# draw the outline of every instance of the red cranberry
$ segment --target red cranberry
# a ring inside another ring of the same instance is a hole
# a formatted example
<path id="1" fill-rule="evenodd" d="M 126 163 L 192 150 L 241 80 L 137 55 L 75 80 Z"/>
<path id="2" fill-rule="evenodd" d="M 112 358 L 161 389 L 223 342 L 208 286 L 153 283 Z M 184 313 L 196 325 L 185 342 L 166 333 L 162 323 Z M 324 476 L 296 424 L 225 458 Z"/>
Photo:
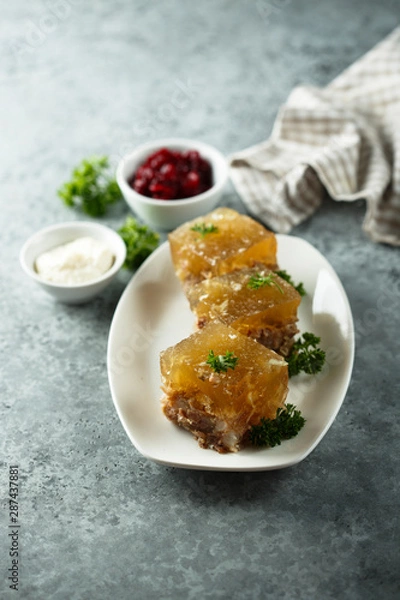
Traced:
<path id="1" fill-rule="evenodd" d="M 137 179 L 143 179 L 143 180 L 148 182 L 153 178 L 154 174 L 153 170 L 150 168 L 143 165 L 142 165 L 137 169 L 135 177 Z"/>
<path id="2" fill-rule="evenodd" d="M 212 171 L 210 163 L 200 155 L 198 151 L 190 149 L 182 152 L 165 148 L 161 148 L 147 157 L 143 164 L 139 166 L 129 183 L 138 193 L 153 198 L 167 200 L 191 197 L 208 190 L 212 185 Z"/>
<path id="3" fill-rule="evenodd" d="M 189 171 L 187 174 L 185 179 L 182 184 L 182 190 L 185 197 L 190 197 L 199 193 L 200 179 L 199 174 L 195 171 Z"/>
<path id="4" fill-rule="evenodd" d="M 160 170 L 160 174 L 165 178 L 163 179 L 176 181 L 177 179 L 177 169 L 175 165 L 174 164 L 169 162 L 170 163 L 163 164 Z"/>
<path id="5" fill-rule="evenodd" d="M 146 180 L 140 178 L 136 178 L 133 183 L 133 186 L 134 190 L 140 194 L 147 195 L 146 193 L 147 191 L 148 185 L 146 181 Z"/>

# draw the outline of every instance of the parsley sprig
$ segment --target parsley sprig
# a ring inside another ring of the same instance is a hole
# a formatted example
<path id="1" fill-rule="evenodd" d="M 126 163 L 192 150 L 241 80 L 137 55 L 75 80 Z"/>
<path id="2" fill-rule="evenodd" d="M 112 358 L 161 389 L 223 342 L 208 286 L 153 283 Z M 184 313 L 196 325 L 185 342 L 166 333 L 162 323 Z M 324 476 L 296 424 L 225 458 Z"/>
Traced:
<path id="1" fill-rule="evenodd" d="M 287 358 L 289 378 L 296 375 L 303 371 L 308 374 L 315 374 L 321 371 L 326 359 L 326 354 L 318 345 L 320 342 L 320 338 L 309 332 L 305 332 L 299 339 L 295 341 Z"/>
<path id="2" fill-rule="evenodd" d="M 269 275 L 263 276 L 257 272 L 255 275 L 251 276 L 248 282 L 247 287 L 251 289 L 259 289 L 267 285 L 270 286 L 275 285 L 279 291 L 283 294 L 283 290 L 276 280 L 273 273 L 267 274 Z"/>
<path id="3" fill-rule="evenodd" d="M 295 408 L 293 404 L 288 404 L 283 408 L 278 408 L 275 419 L 262 418 L 259 425 L 254 425 L 250 430 L 249 435 L 251 444 L 258 446 L 262 446 L 273 447 L 281 444 L 282 441 L 295 437 L 305 424 L 305 420 L 300 411 Z"/>
<path id="4" fill-rule="evenodd" d="M 279 277 L 287 282 L 295 288 L 296 290 L 302 297 L 306 295 L 306 291 L 304 287 L 304 285 L 301 281 L 297 286 L 292 279 L 292 277 L 288 274 L 286 270 L 277 270 L 279 271 L 275 271 L 275 272 Z"/>
<path id="5" fill-rule="evenodd" d="M 85 159 L 73 170 L 71 180 L 63 184 L 58 191 L 59 196 L 67 206 L 71 207 L 80 206 L 83 212 L 93 217 L 99 217 L 105 214 L 109 205 L 114 203 L 122 198 L 121 192 L 115 178 L 109 174 L 109 162 L 108 157 L 104 156 L 94 157 Z"/>
<path id="6" fill-rule="evenodd" d="M 218 227 L 211 223 L 209 224 L 203 223 L 199 223 L 190 228 L 192 229 L 191 230 L 196 232 L 200 234 L 203 239 L 207 234 L 214 233 L 218 232 Z"/>
<path id="7" fill-rule="evenodd" d="M 125 259 L 124 267 L 130 269 L 135 269 L 155 250 L 159 242 L 159 235 L 153 231 L 146 225 L 140 224 L 132 217 L 128 216 L 125 222 L 118 231 L 119 234 L 125 243 L 127 250 L 126 261 Z"/>
<path id="8" fill-rule="evenodd" d="M 206 362 L 216 373 L 227 372 L 229 368 L 233 370 L 238 362 L 239 358 L 235 356 L 233 352 L 229 351 L 226 352 L 225 355 L 215 355 L 214 351 L 210 349 Z"/>

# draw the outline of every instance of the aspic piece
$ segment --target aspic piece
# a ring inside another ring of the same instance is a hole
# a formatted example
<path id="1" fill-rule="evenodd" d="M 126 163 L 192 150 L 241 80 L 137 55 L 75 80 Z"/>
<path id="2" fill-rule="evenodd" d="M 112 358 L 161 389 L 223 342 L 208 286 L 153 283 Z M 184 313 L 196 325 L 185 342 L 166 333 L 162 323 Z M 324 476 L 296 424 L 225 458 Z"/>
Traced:
<path id="1" fill-rule="evenodd" d="M 239 213 L 229 208 L 218 208 L 203 217 L 187 222 L 169 234 L 169 238 L 172 260 L 176 273 L 183 286 L 185 291 L 193 284 L 208 278 L 218 276 L 241 268 L 259 265 L 273 269 L 277 267 L 277 243 L 276 236 L 262 225 L 250 217 Z"/>
<path id="2" fill-rule="evenodd" d="M 204 280 L 188 289 L 187 294 L 191 309 L 197 317 L 197 323 L 200 328 L 212 321 L 218 321 L 229 325 L 241 333 L 254 339 L 260 343 L 286 357 L 293 344 L 295 334 L 298 332 L 297 323 L 297 310 L 301 300 L 301 296 L 292 285 L 269 269 L 252 267 L 230 272 L 224 275 Z"/>
<path id="3" fill-rule="evenodd" d="M 222 323 L 211 322 L 187 338 L 162 352 L 160 358 L 163 395 L 162 405 L 164 414 L 173 422 L 191 432 L 202 448 L 211 448 L 221 453 L 234 452 L 246 445 L 251 427 L 259 424 L 262 418 L 275 419 L 278 409 L 284 408 L 288 387 L 288 369 L 286 361 L 282 357 L 234 329 Z"/>

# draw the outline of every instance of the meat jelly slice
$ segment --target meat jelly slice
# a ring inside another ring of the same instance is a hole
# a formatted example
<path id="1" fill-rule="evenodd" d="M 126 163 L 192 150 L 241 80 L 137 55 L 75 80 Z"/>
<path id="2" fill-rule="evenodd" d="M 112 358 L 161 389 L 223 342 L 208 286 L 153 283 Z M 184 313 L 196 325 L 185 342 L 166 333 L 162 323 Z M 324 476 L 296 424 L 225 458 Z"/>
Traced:
<path id="1" fill-rule="evenodd" d="M 273 419 L 276 415 L 277 409 L 284 406 L 288 388 L 288 373 L 287 364 L 282 357 L 234 329 L 221 323 L 211 322 L 174 346 L 161 352 L 160 360 L 163 392 L 162 408 L 166 417 L 178 425 L 191 432 L 201 447 L 213 449 L 221 453 L 238 451 L 246 443 L 247 435 L 251 426 L 259 423 L 262 417 Z M 215 357 L 227 357 L 227 352 L 237 359 L 234 368 L 227 368 L 226 372 L 216 372 L 207 362 L 211 350 Z"/>
<path id="2" fill-rule="evenodd" d="M 185 223 L 169 234 L 169 240 L 173 264 L 178 277 L 184 285 L 185 289 L 191 284 L 213 276 L 220 275 L 234 270 L 259 264 L 271 268 L 277 268 L 277 240 L 274 234 L 249 216 L 243 215 L 229 208 L 219 208 L 204 216 Z"/>
<path id="3" fill-rule="evenodd" d="M 293 343 L 295 335 L 298 331 L 297 324 L 298 319 L 297 312 L 301 297 L 295 288 L 272 271 L 264 268 L 245 268 L 219 276 L 204 280 L 190 287 L 187 291 L 191 309 L 196 315 L 199 327 L 216 320 L 231 326 L 244 335 L 252 337 L 267 347 L 287 357 Z"/>

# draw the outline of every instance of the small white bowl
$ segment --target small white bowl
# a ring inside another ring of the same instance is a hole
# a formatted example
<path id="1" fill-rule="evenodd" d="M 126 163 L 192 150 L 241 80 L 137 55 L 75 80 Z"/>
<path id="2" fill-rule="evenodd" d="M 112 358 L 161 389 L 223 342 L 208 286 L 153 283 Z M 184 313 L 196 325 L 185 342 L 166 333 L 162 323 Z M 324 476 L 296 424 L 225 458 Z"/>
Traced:
<path id="1" fill-rule="evenodd" d="M 139 146 L 129 154 L 122 158 L 117 168 L 116 176 L 117 182 L 128 205 L 141 219 L 153 228 L 162 231 L 169 231 L 188 221 L 207 213 L 215 208 L 221 196 L 228 179 L 228 166 L 226 158 L 215 148 L 207 144 L 195 140 L 174 138 L 168 138 L 147 143 Z M 136 192 L 128 183 L 138 167 L 152 153 L 164 147 L 174 150 L 184 150 L 193 149 L 198 151 L 202 157 L 209 161 L 213 175 L 213 186 L 205 192 L 186 199 L 172 200 L 160 200 L 147 197 Z"/>
<path id="2" fill-rule="evenodd" d="M 124 263 L 126 255 L 126 246 L 121 237 L 114 231 L 108 227 L 96 223 L 82 222 L 68 222 L 50 226 L 37 232 L 26 241 L 20 252 L 20 263 L 25 273 L 40 285 L 47 292 L 60 302 L 71 304 L 77 304 L 85 302 L 97 295 L 112 281 Z M 36 259 L 43 253 L 61 245 L 66 244 L 80 237 L 91 237 L 106 244 L 114 254 L 114 261 L 110 269 L 100 277 L 89 282 L 70 285 L 50 282 L 43 279 L 37 272 L 35 268 Z"/>

